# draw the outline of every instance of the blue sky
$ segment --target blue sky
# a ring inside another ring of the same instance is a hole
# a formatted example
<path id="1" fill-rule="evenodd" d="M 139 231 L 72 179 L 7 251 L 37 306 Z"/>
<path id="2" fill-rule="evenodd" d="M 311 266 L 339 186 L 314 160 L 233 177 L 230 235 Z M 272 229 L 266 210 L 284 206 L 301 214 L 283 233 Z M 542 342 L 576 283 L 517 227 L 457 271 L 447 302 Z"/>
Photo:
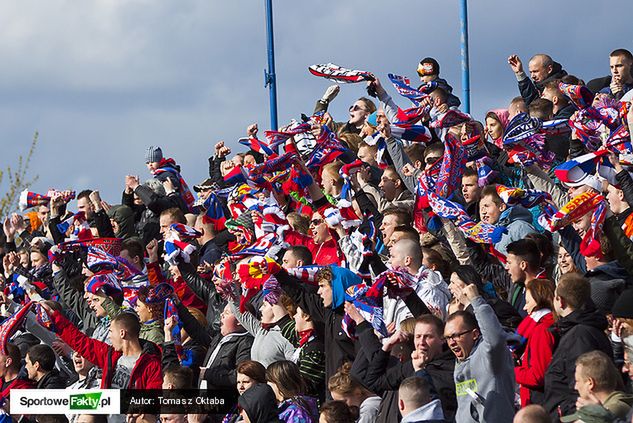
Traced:
<path id="1" fill-rule="evenodd" d="M 149 177 L 144 165 L 144 153 L 148 145 L 159 145 L 183 167 L 183 175 L 191 186 L 207 176 L 207 159 L 219 139 L 234 147 L 250 123 L 258 122 L 261 130 L 269 128 L 267 91 L 263 86 L 263 71 L 266 65 L 264 1 L 167 0 L 95 0 L 87 2 L 24 0 L 0 3 L 0 117 L 1 169 L 14 162 L 19 154 L 25 153 L 35 130 L 40 132 L 40 142 L 29 173 L 40 177 L 33 190 L 97 188 L 108 202 L 118 203 L 126 174 L 139 174 L 143 180 Z M 418 60 L 431 55 L 441 63 L 443 75 L 461 95 L 458 1 L 394 0 L 390 1 L 332 0 L 313 2 L 283 0 L 274 2 L 276 60 L 280 124 L 309 111 L 330 82 L 311 76 L 306 69 L 311 64 L 329 62 L 373 72 L 384 80 L 389 72 L 414 77 Z M 477 0 L 469 3 L 472 113 L 480 120 L 487 110 L 504 106 L 517 94 L 516 81 L 505 60 L 515 52 L 525 60 L 539 51 L 551 54 L 569 72 L 587 80 L 608 74 L 608 53 L 615 48 L 633 49 L 633 4 L 630 0 L 594 1 L 507 1 Z M 337 120 L 346 120 L 348 105 L 365 92 L 362 85 L 344 85 L 330 111 Z"/>

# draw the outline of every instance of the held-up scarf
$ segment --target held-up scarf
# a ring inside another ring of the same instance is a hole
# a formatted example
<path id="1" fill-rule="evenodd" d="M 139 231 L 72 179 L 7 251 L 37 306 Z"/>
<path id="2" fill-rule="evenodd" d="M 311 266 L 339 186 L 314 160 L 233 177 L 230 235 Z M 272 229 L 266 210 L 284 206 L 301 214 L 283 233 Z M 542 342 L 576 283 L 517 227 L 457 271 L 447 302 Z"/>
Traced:
<path id="1" fill-rule="evenodd" d="M 172 329 L 171 334 L 175 349 L 179 360 L 181 365 L 185 365 L 187 357 L 185 353 L 183 348 L 181 335 L 182 323 L 179 316 L 174 300 L 170 297 L 165 300 L 164 311 L 164 320 L 167 320 L 174 316 L 176 323 Z"/>
<path id="2" fill-rule="evenodd" d="M 195 199 L 193 195 L 185 181 L 178 170 L 176 169 L 176 165 L 174 160 L 170 158 L 168 159 L 163 158 L 159 163 L 159 168 L 153 171 L 153 175 L 158 175 L 164 172 L 168 172 L 172 174 L 178 180 L 180 185 L 180 189 L 179 194 L 185 202 L 191 211 L 195 202 Z"/>
<path id="3" fill-rule="evenodd" d="M 265 138 L 267 139 L 269 148 L 275 151 L 277 151 L 278 146 L 285 143 L 290 139 L 296 135 L 302 134 L 308 132 L 311 128 L 310 123 L 302 123 L 279 131 L 269 130 L 264 132 Z"/>
<path id="4" fill-rule="evenodd" d="M 430 92 L 437 87 L 437 82 L 431 82 L 416 89 L 410 86 L 410 82 L 409 78 L 402 76 L 389 73 L 388 77 L 399 94 L 407 98 L 412 101 L 414 105 L 418 106 L 423 99 L 427 97 Z"/>
<path id="5" fill-rule="evenodd" d="M 35 303 L 31 301 L 26 304 L 19 310 L 11 316 L 6 319 L 0 326 L 0 346 L 1 350 L 4 355 L 8 355 L 7 348 L 7 344 L 15 332 L 22 324 L 25 318 L 30 309 Z"/>
<path id="6" fill-rule="evenodd" d="M 273 155 L 274 153 L 267 143 L 267 142 L 262 141 L 255 137 L 251 136 L 246 138 L 239 138 L 238 143 L 247 147 L 254 151 L 264 155 L 269 156 Z"/>
<path id="7" fill-rule="evenodd" d="M 599 240 L 602 233 L 602 228 L 606 214 L 606 201 L 604 196 L 595 192 L 586 192 L 576 196 L 558 211 L 554 213 L 544 213 L 539 219 L 540 224 L 552 232 L 557 231 L 566 226 L 580 219 L 586 214 L 593 211 L 590 228 L 582 239 L 580 249 L 581 253 L 586 256 L 596 256 L 600 255 L 600 244 Z"/>
<path id="8" fill-rule="evenodd" d="M 266 257 L 256 256 L 250 259 L 245 263 L 238 264 L 237 272 L 242 288 L 242 295 L 240 299 L 240 310 L 242 313 L 246 310 L 245 305 L 256 293 L 262 289 L 264 282 L 274 274 L 278 272 L 282 268 L 273 259 Z"/>
<path id="9" fill-rule="evenodd" d="M 383 319 L 383 289 L 384 285 L 376 281 L 373 285 L 369 286 L 364 283 L 353 285 L 346 289 L 345 294 L 345 301 L 351 302 L 357 309 L 364 319 L 369 322 L 376 331 L 384 337 L 388 336 L 387 329 Z M 346 312 L 342 321 L 342 330 L 352 339 L 356 338 L 355 333 L 356 323 Z"/>
<path id="10" fill-rule="evenodd" d="M 555 157 L 553 153 L 545 150 L 545 136 L 542 131 L 542 123 L 539 119 L 530 117 L 527 113 L 520 113 L 513 118 L 506 129 L 503 139 L 503 144 L 508 153 L 511 163 L 517 163 L 525 167 L 529 166 L 536 163 L 541 167 L 545 169 L 549 169 Z"/>
<path id="11" fill-rule="evenodd" d="M 310 73 L 315 76 L 324 78 L 335 82 L 350 83 L 354 83 L 374 80 L 370 73 L 366 71 L 347 69 L 331 63 L 321 64 L 311 65 L 309 68 Z"/>
<path id="12" fill-rule="evenodd" d="M 331 130 L 325 125 L 322 127 L 322 131 L 317 141 L 317 143 L 310 156 L 306 162 L 306 166 L 312 171 L 319 171 L 325 164 L 330 163 L 346 151 L 346 149 Z"/>

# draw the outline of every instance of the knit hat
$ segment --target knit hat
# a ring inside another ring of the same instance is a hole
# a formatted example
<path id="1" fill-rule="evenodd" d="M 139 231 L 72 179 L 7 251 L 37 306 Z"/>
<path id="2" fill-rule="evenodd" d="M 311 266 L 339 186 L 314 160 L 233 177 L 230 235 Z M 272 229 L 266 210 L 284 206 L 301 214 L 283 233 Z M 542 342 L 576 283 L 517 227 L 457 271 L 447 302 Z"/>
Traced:
<path id="1" fill-rule="evenodd" d="M 630 306 L 633 302 L 633 289 L 627 289 L 622 292 L 613 305 L 612 310 L 613 317 L 618 318 L 622 318 L 633 319 L 633 308 Z"/>
<path id="2" fill-rule="evenodd" d="M 149 146 L 146 152 L 145 161 L 147 163 L 151 163 L 160 162 L 163 158 L 163 154 L 161 148 L 157 146 Z"/>

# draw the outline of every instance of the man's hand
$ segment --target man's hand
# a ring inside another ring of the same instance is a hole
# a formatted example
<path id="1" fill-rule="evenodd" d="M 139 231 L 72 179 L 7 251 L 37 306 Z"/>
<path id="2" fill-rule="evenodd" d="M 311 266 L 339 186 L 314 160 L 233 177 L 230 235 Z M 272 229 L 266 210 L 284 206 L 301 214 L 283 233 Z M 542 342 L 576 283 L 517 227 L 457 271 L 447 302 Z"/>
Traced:
<path id="1" fill-rule="evenodd" d="M 443 114 L 447 112 L 449 109 L 449 108 L 448 104 L 444 103 L 436 107 L 436 109 L 439 114 Z"/>
<path id="2" fill-rule="evenodd" d="M 177 325 L 177 322 L 175 316 L 170 316 L 169 318 L 164 320 L 164 333 L 166 337 L 168 333 L 169 334 L 171 339 L 171 332 L 173 328 Z"/>
<path id="3" fill-rule="evenodd" d="M 382 349 L 387 352 L 392 350 L 394 346 L 398 344 L 406 341 L 408 337 L 408 335 L 400 330 L 397 330 L 393 335 L 389 337 L 383 345 Z"/>
<path id="4" fill-rule="evenodd" d="M 62 341 L 60 340 L 54 340 L 51 345 L 53 350 L 60 356 L 63 356 L 70 357 L 72 353 L 72 348 Z"/>
<path id="5" fill-rule="evenodd" d="M 587 394 L 588 398 L 584 399 L 580 397 L 577 399 L 576 404 L 576 409 L 579 409 L 581 407 L 588 405 L 602 405 L 602 403 L 597 397 L 594 392 L 588 390 Z"/>
<path id="6" fill-rule="evenodd" d="M 368 90 L 371 86 L 372 87 L 374 91 L 379 97 L 385 93 L 385 90 L 380 81 L 375 75 L 373 75 L 374 79 L 373 81 L 369 81 L 367 82 L 367 86 Z"/>
<path id="7" fill-rule="evenodd" d="M 158 262 L 158 242 L 155 238 L 147 244 L 146 249 L 148 256 L 149 262 L 152 263 Z"/>
<path id="8" fill-rule="evenodd" d="M 220 159 L 225 157 L 229 155 L 231 152 L 230 148 L 229 148 L 224 145 L 224 141 L 219 141 L 215 146 L 215 152 L 216 156 Z"/>
<path id="9" fill-rule="evenodd" d="M 408 163 L 406 164 L 405 164 L 401 170 L 404 176 L 411 177 L 415 176 L 415 168 L 412 164 Z"/>
<path id="10" fill-rule="evenodd" d="M 323 95 L 321 100 L 324 102 L 328 103 L 332 101 L 338 94 L 340 91 L 340 85 L 336 84 L 334 84 L 327 88 Z"/>
<path id="11" fill-rule="evenodd" d="M 471 301 L 480 296 L 480 294 L 475 284 L 471 284 L 466 286 L 463 290 L 463 294 Z"/>
<path id="12" fill-rule="evenodd" d="M 175 188 L 170 178 L 168 178 L 163 181 L 162 182 L 164 188 L 167 194 L 169 194 L 175 191 Z"/>
<path id="13" fill-rule="evenodd" d="M 13 242 L 14 240 L 16 230 L 13 226 L 9 217 L 8 217 L 4 220 L 3 225 L 3 230 L 8 242 Z"/>
<path id="14" fill-rule="evenodd" d="M 256 137 L 256 136 L 258 132 L 258 127 L 257 123 L 253 123 L 247 127 L 247 136 L 250 137 Z"/>
<path id="15" fill-rule="evenodd" d="M 211 273 L 213 270 L 213 265 L 209 264 L 208 262 L 204 261 L 197 267 L 197 272 L 201 274 Z"/>
<path id="16" fill-rule="evenodd" d="M 101 200 L 100 194 L 98 190 L 94 190 L 96 191 L 92 191 L 89 197 L 93 205 L 96 212 L 100 211 L 102 209 Z"/>
<path id="17" fill-rule="evenodd" d="M 620 92 L 623 91 L 623 85 L 622 85 L 620 77 L 613 76 L 611 81 L 610 88 L 612 94 L 615 94 Z"/>
<path id="18" fill-rule="evenodd" d="M 411 355 L 412 363 L 413 367 L 416 372 L 422 370 L 425 366 L 429 360 L 429 358 L 427 354 L 421 351 L 414 350 Z"/>
<path id="19" fill-rule="evenodd" d="M 377 127 L 377 129 L 384 138 L 387 139 L 391 137 L 391 131 L 390 124 L 388 123 L 383 123 Z"/>
<path id="20" fill-rule="evenodd" d="M 15 231 L 15 233 L 19 235 L 21 233 L 25 230 L 26 230 L 26 224 L 23 217 L 20 215 L 16 213 L 15 213 L 11 215 L 11 223 Z"/>
<path id="21" fill-rule="evenodd" d="M 346 301 L 344 307 L 345 312 L 355 321 L 357 325 L 358 325 L 365 321 L 365 320 L 356 307 L 350 302 Z"/>
<path id="22" fill-rule="evenodd" d="M 515 74 L 518 74 L 523 72 L 523 65 L 519 56 L 515 54 L 516 55 L 511 55 L 508 59 L 508 63 Z"/>
<path id="23" fill-rule="evenodd" d="M 135 189 L 139 186 L 139 177 L 136 175 L 126 175 L 125 179 L 126 193 L 129 194 L 133 193 Z"/>

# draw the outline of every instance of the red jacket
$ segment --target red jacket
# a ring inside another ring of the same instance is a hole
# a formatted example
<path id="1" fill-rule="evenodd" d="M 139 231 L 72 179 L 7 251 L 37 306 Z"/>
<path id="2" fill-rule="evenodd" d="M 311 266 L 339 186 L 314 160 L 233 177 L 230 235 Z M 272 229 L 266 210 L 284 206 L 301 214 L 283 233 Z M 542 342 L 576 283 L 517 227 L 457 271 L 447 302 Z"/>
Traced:
<path id="1" fill-rule="evenodd" d="M 31 381 L 17 377 L 8 383 L 3 383 L 0 392 L 0 403 L 4 402 L 8 397 L 9 399 L 10 391 L 14 389 L 31 389 L 35 387 L 35 386 Z"/>
<path id="2" fill-rule="evenodd" d="M 521 336 L 527 340 L 525 349 L 520 366 L 515 367 L 515 373 L 516 381 L 520 386 L 521 407 L 534 403 L 540 403 L 540 401 L 535 401 L 533 396 L 538 395 L 537 400 L 542 400 L 544 384 L 545 373 L 552 359 L 555 340 L 553 335 L 549 330 L 550 326 L 555 322 L 551 311 L 543 309 L 532 313 L 523 320 L 518 327 L 517 331 Z M 534 321 L 536 316 L 538 321 Z"/>
<path id="3" fill-rule="evenodd" d="M 293 231 L 287 231 L 284 235 L 284 241 L 288 242 L 291 245 L 304 245 L 309 249 L 313 257 L 313 264 L 322 266 L 335 265 L 342 266 L 344 261 L 344 255 L 340 249 L 337 242 L 333 237 L 321 244 L 316 244 L 312 237 Z"/>
<path id="4" fill-rule="evenodd" d="M 101 388 L 106 389 L 110 388 L 114 372 L 118 359 L 122 356 L 121 352 L 117 351 L 111 346 L 103 342 L 90 338 L 77 329 L 74 325 L 56 310 L 51 316 L 58 336 L 73 349 L 86 359 L 102 369 L 103 373 L 102 377 Z M 160 351 L 156 345 L 148 341 L 141 340 L 143 350 L 131 373 L 128 389 L 162 389 L 162 379 L 161 356 Z"/>

